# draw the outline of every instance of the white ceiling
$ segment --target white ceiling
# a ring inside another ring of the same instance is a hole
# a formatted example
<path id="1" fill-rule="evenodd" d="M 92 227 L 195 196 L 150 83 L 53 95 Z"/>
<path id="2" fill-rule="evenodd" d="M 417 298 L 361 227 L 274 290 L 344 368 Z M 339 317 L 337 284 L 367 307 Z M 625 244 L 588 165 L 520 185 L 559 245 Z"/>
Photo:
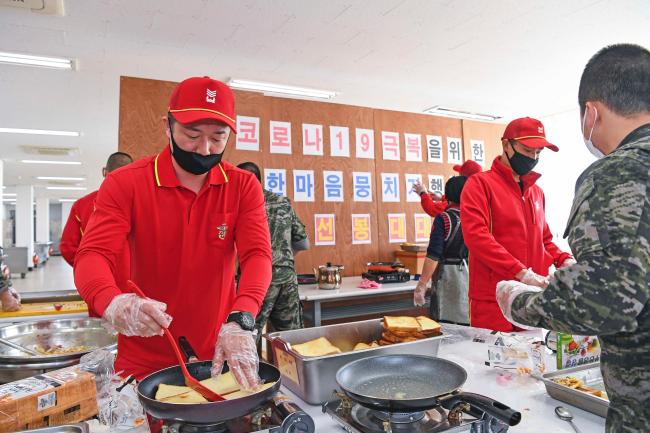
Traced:
<path id="1" fill-rule="evenodd" d="M 601 46 L 618 42 L 635 42 L 650 47 L 650 5 L 647 0 L 536 0 L 328 0 L 220 0 L 64 0 L 65 17 L 41 15 L 14 8 L 0 8 L 0 50 L 75 58 L 79 68 L 73 72 L 0 65 L 0 127 L 70 130 L 83 133 L 77 138 L 0 134 L 0 156 L 4 161 L 4 185 L 31 184 L 37 185 L 36 196 L 77 197 L 86 193 L 46 191 L 35 175 L 88 177 L 81 185 L 90 191 L 99 185 L 106 156 L 117 149 L 119 77 L 125 75 L 177 81 L 192 75 L 209 75 L 221 79 L 236 77 L 340 91 L 333 102 L 417 112 L 436 104 L 473 111 L 499 114 L 507 119 L 524 115 L 542 117 L 576 109 L 578 79 L 585 63 Z M 78 147 L 81 166 L 29 166 L 14 161 L 30 157 L 19 148 L 23 145 Z"/>

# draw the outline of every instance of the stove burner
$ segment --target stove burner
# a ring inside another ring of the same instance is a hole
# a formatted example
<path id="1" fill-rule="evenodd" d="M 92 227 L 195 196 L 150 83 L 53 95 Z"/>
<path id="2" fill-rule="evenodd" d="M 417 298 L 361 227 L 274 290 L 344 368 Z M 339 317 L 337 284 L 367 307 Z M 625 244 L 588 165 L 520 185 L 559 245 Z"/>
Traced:
<path id="1" fill-rule="evenodd" d="M 369 413 L 371 417 L 375 417 L 382 421 L 389 421 L 392 423 L 397 424 L 412 423 L 421 420 L 425 416 L 425 412 L 401 413 L 394 413 L 370 410 Z"/>
<path id="2" fill-rule="evenodd" d="M 354 405 L 350 412 L 351 419 L 362 428 L 364 432 L 372 433 L 399 432 L 432 432 L 445 431 L 451 427 L 444 410 L 440 407 L 429 410 L 425 412 L 403 413 L 391 413 L 372 410 L 359 405 Z"/>
<path id="3" fill-rule="evenodd" d="M 177 423 L 169 426 L 168 433 L 225 433 L 229 431 L 224 423 L 212 424 L 195 424 L 181 423 Z"/>

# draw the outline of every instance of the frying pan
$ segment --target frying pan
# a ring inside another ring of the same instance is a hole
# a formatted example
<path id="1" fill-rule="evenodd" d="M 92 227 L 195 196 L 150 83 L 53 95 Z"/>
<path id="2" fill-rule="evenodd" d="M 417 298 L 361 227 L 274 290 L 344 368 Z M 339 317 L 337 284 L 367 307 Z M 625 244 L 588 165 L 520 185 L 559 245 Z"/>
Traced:
<path id="1" fill-rule="evenodd" d="M 200 424 L 212 424 L 249 414 L 251 410 L 269 400 L 280 388 L 280 371 L 272 365 L 260 361 L 258 373 L 263 382 L 276 382 L 273 386 L 258 393 L 232 400 L 187 404 L 179 404 L 157 401 L 155 395 L 159 384 L 163 384 L 185 386 L 185 380 L 179 365 L 163 369 L 153 373 L 138 383 L 137 390 L 139 399 L 146 413 L 158 419 Z M 211 376 L 212 361 L 199 361 L 185 364 L 190 374 L 198 380 L 204 380 Z M 181 344 L 187 357 L 196 356 L 189 344 Z M 223 369 L 223 374 L 229 370 L 226 362 Z"/>
<path id="2" fill-rule="evenodd" d="M 470 414 L 483 411 L 512 426 L 518 424 L 521 419 L 521 414 L 500 403 L 481 395 L 457 392 L 467 379 L 467 373 L 460 365 L 444 359 L 420 355 L 385 355 L 360 359 L 349 363 L 340 368 L 336 375 L 336 379 L 343 392 L 354 401 L 370 409 L 387 412 L 410 412 L 427 410 L 440 405 L 449 409 L 462 402 L 470 404 Z"/>

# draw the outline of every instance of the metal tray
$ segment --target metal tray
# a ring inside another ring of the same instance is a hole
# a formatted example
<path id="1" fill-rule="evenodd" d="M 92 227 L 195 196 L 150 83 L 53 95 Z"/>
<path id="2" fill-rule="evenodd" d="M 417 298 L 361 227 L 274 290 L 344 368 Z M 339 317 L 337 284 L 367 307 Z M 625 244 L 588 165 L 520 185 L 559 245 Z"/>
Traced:
<path id="1" fill-rule="evenodd" d="M 357 351 L 351 351 L 357 342 L 369 342 L 380 339 L 383 328 L 381 318 L 362 321 L 271 333 L 264 336 L 273 350 L 274 362 L 282 374 L 282 384 L 310 404 L 321 404 L 331 399 L 333 391 L 338 388 L 335 377 L 339 368 L 352 361 L 371 356 L 394 354 L 418 354 L 432 356 L 437 355 L 442 335 L 404 343 L 400 343 Z M 324 336 L 333 344 L 340 348 L 344 353 L 317 357 L 303 357 L 291 349 L 291 344 L 298 344 Z"/>
<path id="2" fill-rule="evenodd" d="M 549 396 L 605 418 L 609 407 L 609 401 L 569 387 L 555 383 L 553 379 L 569 376 L 573 376 L 583 381 L 588 386 L 605 391 L 602 375 L 600 369 L 600 363 L 591 363 L 580 366 L 544 374 L 542 378 Z"/>
<path id="3" fill-rule="evenodd" d="M 16 433 L 89 433 L 88 425 L 84 422 L 81 423 L 65 425 L 34 429 L 22 431 Z"/>

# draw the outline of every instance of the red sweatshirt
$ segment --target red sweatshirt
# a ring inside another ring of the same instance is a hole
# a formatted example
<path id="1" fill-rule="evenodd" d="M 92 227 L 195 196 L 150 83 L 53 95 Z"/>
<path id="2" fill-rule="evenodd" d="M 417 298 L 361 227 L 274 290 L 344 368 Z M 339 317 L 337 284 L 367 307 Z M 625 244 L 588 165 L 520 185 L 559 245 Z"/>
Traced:
<path id="1" fill-rule="evenodd" d="M 135 162 L 108 175 L 101 186 L 96 202 L 96 207 L 81 243 L 75 262 L 75 282 L 81 295 L 95 311 L 102 315 L 115 296 L 121 293 L 115 283 L 116 252 L 127 238 L 131 254 L 131 278 L 149 298 L 167 303 L 167 312 L 174 318 L 169 329 L 175 337 L 186 336 L 201 360 L 212 359 L 219 328 L 231 311 L 246 311 L 256 316 L 271 280 L 271 252 L 264 198 L 260 184 L 253 175 L 223 162 L 212 169 L 198 194 L 182 187 L 174 172 L 170 150 L 167 146 L 160 154 Z M 178 363 L 165 337 L 127 337 L 120 335 L 118 339 L 118 354 L 115 367 L 125 377 L 132 373 L 139 379 L 158 370 Z M 239 260 L 241 272 L 239 287 L 235 293 L 234 275 L 236 255 Z"/>
<path id="2" fill-rule="evenodd" d="M 521 177 L 524 189 L 523 194 L 519 185 L 514 179 L 511 169 L 497 157 L 494 161 L 490 170 L 472 175 L 465 184 L 461 198 L 461 221 L 465 242 L 469 251 L 470 278 L 469 282 L 470 316 L 472 326 L 501 330 L 513 329 L 501 313 L 495 298 L 496 285 L 499 281 L 516 279 L 515 275 L 525 268 L 530 268 L 539 275 L 546 276 L 552 263 L 559 267 L 571 255 L 560 250 L 552 241 L 552 235 L 545 219 L 545 199 L 542 189 L 534 184 L 541 175 L 533 171 Z"/>
<path id="3" fill-rule="evenodd" d="M 435 218 L 439 214 L 443 212 L 447 208 L 448 204 L 444 195 L 440 201 L 434 201 L 428 192 L 420 195 L 421 201 L 421 205 L 424 211 L 430 216 Z"/>

